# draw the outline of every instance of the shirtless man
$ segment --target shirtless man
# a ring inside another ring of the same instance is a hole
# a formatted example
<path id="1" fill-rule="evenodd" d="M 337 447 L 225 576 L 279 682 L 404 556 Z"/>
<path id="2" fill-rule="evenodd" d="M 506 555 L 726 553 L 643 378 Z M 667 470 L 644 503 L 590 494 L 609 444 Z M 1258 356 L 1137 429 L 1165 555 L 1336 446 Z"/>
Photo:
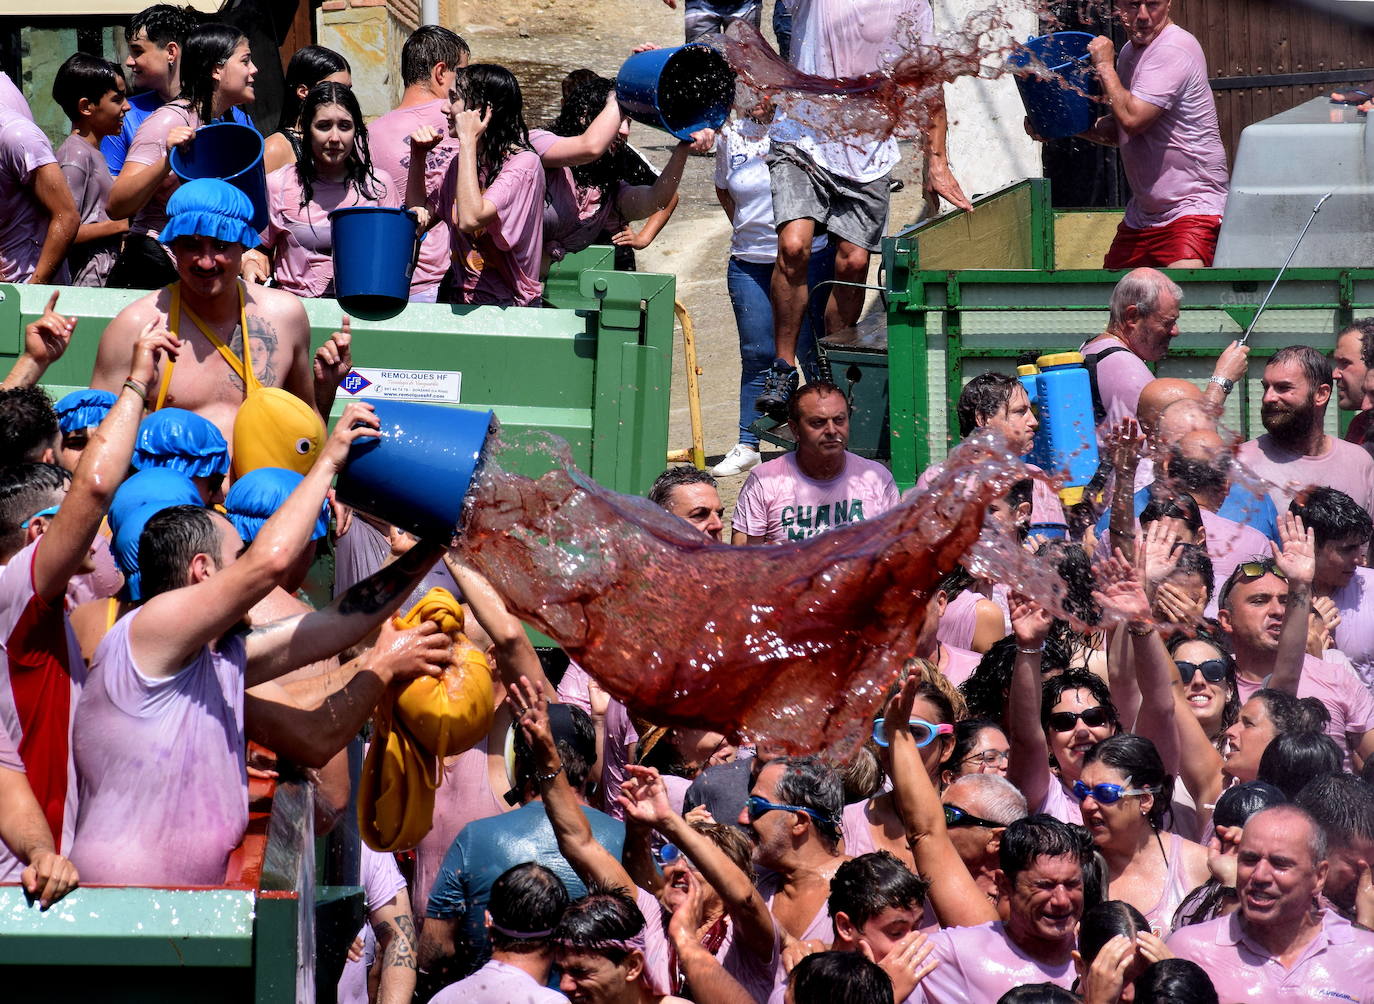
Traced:
<path id="1" fill-rule="evenodd" d="M 309 321 L 299 300 L 292 294 L 242 282 L 238 277 L 242 255 L 260 239 L 249 225 L 253 208 L 245 195 L 223 181 L 203 180 L 181 186 L 167 205 L 171 219 L 161 234 L 172 250 L 180 282 L 180 317 L 171 318 L 175 286 L 164 287 L 136 300 L 115 317 L 102 335 L 90 386 L 96 389 L 118 390 L 135 339 L 150 321 L 176 329 L 183 345 L 162 400 L 162 366 L 149 386 L 148 409 L 174 405 L 200 414 L 215 424 L 232 444 L 235 416 L 245 397 L 244 381 L 217 349 L 205 331 L 211 332 L 241 360 L 243 356 L 243 323 L 247 324 L 252 370 L 263 387 L 282 388 L 308 404 L 321 416 L 328 416 L 340 379 L 352 368 L 347 321 L 316 354 L 312 373 Z"/>

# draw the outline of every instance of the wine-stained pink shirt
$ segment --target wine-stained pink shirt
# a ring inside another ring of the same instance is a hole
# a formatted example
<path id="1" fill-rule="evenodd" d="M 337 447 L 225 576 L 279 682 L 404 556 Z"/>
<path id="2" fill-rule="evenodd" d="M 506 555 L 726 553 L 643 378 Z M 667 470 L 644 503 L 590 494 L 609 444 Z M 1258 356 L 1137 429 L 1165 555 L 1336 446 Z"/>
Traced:
<path id="1" fill-rule="evenodd" d="M 994 1002 L 1006 992 L 1018 986 L 1048 982 L 1068 989 L 1072 987 L 1076 973 L 1071 959 L 1058 966 L 1049 966 L 1026 955 L 1013 943 L 1001 922 L 990 922 L 972 927 L 950 927 L 932 934 L 929 939 L 934 948 L 929 959 L 940 961 L 908 1000 L 933 1004 L 970 1004 L 974 1002 Z"/>
<path id="2" fill-rule="evenodd" d="M 451 163 L 434 208 L 441 220 L 439 226 L 448 226 L 451 245 L 451 269 L 444 287 L 453 303 L 537 306 L 542 298 L 541 264 L 543 250 L 545 175 L 539 156 L 528 149 L 509 156 L 494 179 L 480 194 L 496 208 L 496 219 L 472 235 L 463 233 L 459 227 L 456 204 L 458 185 L 458 163 Z"/>
<path id="3" fill-rule="evenodd" d="M 1235 457 L 1245 468 L 1268 483 L 1268 493 L 1279 513 L 1286 512 L 1293 497 L 1304 488 L 1314 485 L 1334 488 L 1344 492 L 1368 512 L 1374 513 L 1374 459 L 1363 448 L 1333 437 L 1329 438 L 1330 450 L 1319 456 L 1302 456 L 1285 450 L 1267 433 L 1240 445 Z"/>
<path id="4" fill-rule="evenodd" d="M 45 134 L 31 120 L 6 109 L 0 108 L 0 282 L 26 283 L 36 269 L 50 220 L 49 214 L 33 193 L 35 174 L 40 168 L 57 162 L 55 153 Z"/>
<path id="5" fill-rule="evenodd" d="M 806 539 L 829 529 L 873 519 L 897 505 L 899 497 L 892 475 L 883 465 L 850 453 L 845 453 L 845 465 L 840 475 L 828 481 L 817 481 L 802 473 L 793 452 L 763 463 L 752 470 L 740 491 L 733 519 L 733 528 L 748 535 L 765 537 L 772 544 Z"/>

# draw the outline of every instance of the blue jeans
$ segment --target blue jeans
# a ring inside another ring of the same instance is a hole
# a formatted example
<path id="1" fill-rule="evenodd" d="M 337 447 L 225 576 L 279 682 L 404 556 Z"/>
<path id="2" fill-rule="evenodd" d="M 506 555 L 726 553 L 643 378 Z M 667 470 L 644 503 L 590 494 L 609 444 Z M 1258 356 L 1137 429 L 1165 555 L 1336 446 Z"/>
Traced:
<path id="1" fill-rule="evenodd" d="M 775 3 L 772 18 L 772 26 L 776 41 L 778 54 L 785 60 L 789 60 L 792 31 L 793 15 L 781 0 Z"/>
<path id="2" fill-rule="evenodd" d="M 765 376 L 774 361 L 773 315 L 771 301 L 771 281 L 774 263 L 751 263 L 731 256 L 727 270 L 727 286 L 739 333 L 741 354 L 739 442 L 757 448 L 760 439 L 749 427 L 763 415 L 755 407 L 755 402 L 763 388 Z M 814 332 L 824 330 L 824 304 L 829 291 L 828 287 L 814 295 L 800 332 L 796 356 L 808 380 L 816 379 L 817 363 Z M 811 254 L 808 278 L 808 288 L 833 276 L 834 250 L 828 246 L 825 250 Z"/>

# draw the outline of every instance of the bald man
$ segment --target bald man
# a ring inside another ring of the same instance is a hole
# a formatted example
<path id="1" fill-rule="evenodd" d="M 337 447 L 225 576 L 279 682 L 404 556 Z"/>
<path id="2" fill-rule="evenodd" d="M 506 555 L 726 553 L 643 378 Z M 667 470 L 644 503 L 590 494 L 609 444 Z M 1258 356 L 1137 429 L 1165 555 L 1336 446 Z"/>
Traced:
<path id="1" fill-rule="evenodd" d="M 1141 389 L 1137 407 L 1137 420 L 1143 432 L 1152 438 L 1157 431 L 1159 418 L 1164 411 L 1179 401 L 1206 401 L 1204 392 L 1188 380 L 1167 377 L 1153 379 Z"/>

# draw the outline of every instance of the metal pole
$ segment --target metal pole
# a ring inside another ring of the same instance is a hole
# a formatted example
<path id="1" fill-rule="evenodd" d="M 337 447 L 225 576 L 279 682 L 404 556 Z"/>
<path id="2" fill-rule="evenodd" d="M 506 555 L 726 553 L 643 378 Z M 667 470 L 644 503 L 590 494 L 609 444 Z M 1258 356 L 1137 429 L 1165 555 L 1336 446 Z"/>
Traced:
<path id="1" fill-rule="evenodd" d="M 421 23 L 425 25 L 436 25 L 440 24 L 440 0 L 421 0 Z"/>
<path id="2" fill-rule="evenodd" d="M 1273 280 L 1258 310 L 1238 342 L 1243 345 L 1247 342 L 1259 319 L 1265 309 L 1283 274 L 1291 263 L 1302 241 L 1323 205 L 1327 200 L 1331 198 L 1333 193 L 1329 192 L 1320 198 L 1312 210 L 1312 214 L 1296 240 L 1287 258 Z"/>

